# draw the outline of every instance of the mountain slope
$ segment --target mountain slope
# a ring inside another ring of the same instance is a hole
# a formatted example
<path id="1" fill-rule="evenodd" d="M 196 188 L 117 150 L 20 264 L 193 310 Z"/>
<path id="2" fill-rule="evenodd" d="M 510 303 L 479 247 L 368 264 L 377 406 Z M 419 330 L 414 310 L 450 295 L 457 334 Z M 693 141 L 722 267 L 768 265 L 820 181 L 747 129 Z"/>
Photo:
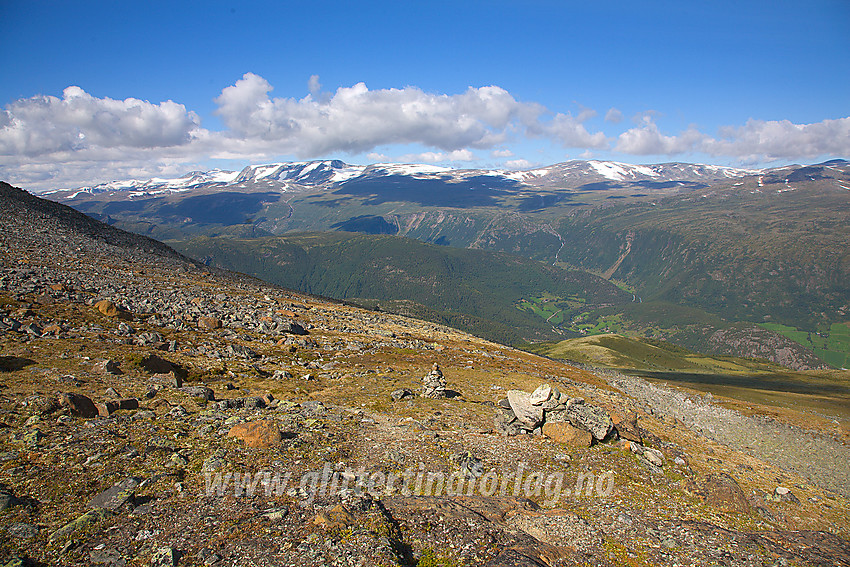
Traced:
<path id="1" fill-rule="evenodd" d="M 241 172 L 194 174 L 178 181 L 119 185 L 51 195 L 97 218 L 160 239 L 186 240 L 198 236 L 258 236 L 299 231 L 334 230 L 397 235 L 454 247 L 501 251 L 564 267 L 590 271 L 632 290 L 636 302 L 675 304 L 715 315 L 724 325 L 699 328 L 700 315 L 687 321 L 663 319 L 635 326 L 635 333 L 654 327 L 675 331 L 664 335 L 691 348 L 746 355 L 771 352 L 777 344 L 775 335 L 766 335 L 754 325 L 769 325 L 794 341 L 799 335 L 816 337 L 793 347 L 797 368 L 817 367 L 821 362 L 804 350 L 814 348 L 833 364 L 842 365 L 850 353 L 830 332 L 850 319 L 850 244 L 848 240 L 850 165 L 841 159 L 822 164 L 753 171 L 691 164 L 632 165 L 597 161 L 573 161 L 523 172 L 452 170 L 430 166 L 387 165 L 351 166 L 335 161 L 250 166 Z M 714 333 L 735 322 L 748 323 L 746 336 L 723 335 L 732 341 L 721 345 Z"/>
<path id="2" fill-rule="evenodd" d="M 850 563 L 847 430 L 827 417 L 747 403 L 747 416 L 696 396 L 626 376 L 594 373 L 499 345 L 435 324 L 360 309 L 286 290 L 245 276 L 208 269 L 133 235 L 122 235 L 64 207 L 39 208 L 38 202 L 5 186 L 0 205 L 0 415 L 0 500 L 2 507 L 0 562 L 11 565 L 314 565 L 318 562 L 389 566 L 468 565 L 602 566 L 641 563 L 658 565 Z M 577 417 L 590 413 L 613 426 L 603 442 L 570 443 L 555 433 L 505 436 L 498 428 L 504 398 L 528 395 L 545 381 L 569 402 L 578 434 L 592 435 Z M 422 385 L 440 374 L 453 395 L 425 398 Z"/>
<path id="3" fill-rule="evenodd" d="M 601 278 L 584 272 L 563 270 L 520 257 L 481 251 L 435 246 L 404 238 L 343 233 L 313 233 L 259 239 L 201 238 L 172 244 L 185 253 L 215 266 L 241 271 L 280 285 L 306 292 L 346 300 L 377 300 L 377 305 L 386 309 L 391 301 L 413 302 L 444 314 L 466 314 L 467 318 L 456 319 L 459 328 L 507 343 L 557 336 L 551 324 L 515 307 L 522 299 L 548 293 L 561 297 L 570 297 L 589 308 L 601 308 L 633 301 L 633 296 Z"/>

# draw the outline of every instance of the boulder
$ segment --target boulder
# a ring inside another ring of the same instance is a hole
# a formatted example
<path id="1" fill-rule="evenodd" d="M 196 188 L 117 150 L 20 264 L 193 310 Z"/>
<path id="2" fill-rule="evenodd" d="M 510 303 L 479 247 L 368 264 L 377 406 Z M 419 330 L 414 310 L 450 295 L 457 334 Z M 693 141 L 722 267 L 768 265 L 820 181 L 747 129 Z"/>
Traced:
<path id="1" fill-rule="evenodd" d="M 531 403 L 531 396 L 526 392 L 519 390 L 509 390 L 507 393 L 510 406 L 520 424 L 525 428 L 529 430 L 533 430 L 541 424 L 543 420 L 544 414 L 543 410 L 540 406 L 536 406 Z"/>
<path id="2" fill-rule="evenodd" d="M 637 414 L 631 414 L 625 415 L 623 414 L 617 413 L 611 416 L 616 430 L 620 438 L 638 443 L 642 443 L 642 436 L 641 431 L 637 423 Z"/>
<path id="3" fill-rule="evenodd" d="M 300 324 L 296 322 L 292 321 L 284 321 L 279 324 L 279 329 L 284 333 L 302 336 L 308 334 L 307 330 Z"/>
<path id="4" fill-rule="evenodd" d="M 568 403 L 566 409 L 566 416 L 569 421 L 575 425 L 585 428 L 598 440 L 604 439 L 612 430 L 614 426 L 610 416 L 605 410 L 600 407 L 591 404 L 581 403 Z"/>
<path id="5" fill-rule="evenodd" d="M 194 398 L 200 398 L 206 401 L 215 401 L 214 391 L 210 387 L 199 385 L 194 386 L 186 386 L 181 388 L 181 391 Z"/>
<path id="6" fill-rule="evenodd" d="M 276 422 L 272 420 L 257 421 L 242 423 L 233 426 L 227 434 L 228 437 L 234 437 L 245 442 L 246 446 L 254 448 L 267 448 L 275 446 L 280 443 L 282 436 L 278 426 Z"/>
<path id="7" fill-rule="evenodd" d="M 111 317 L 118 316 L 120 312 L 118 306 L 113 302 L 109 300 L 104 299 L 99 301 L 94 305 L 98 310 L 101 314 Z"/>
<path id="8" fill-rule="evenodd" d="M 745 513 L 751 509 L 751 505 L 747 499 L 743 491 L 735 479 L 726 473 L 710 474 L 703 482 L 702 490 L 705 501 L 712 506 L 729 510 L 734 512 Z"/>
<path id="9" fill-rule="evenodd" d="M 99 416 L 104 417 L 109 417 L 113 413 L 119 409 L 119 405 L 117 401 L 107 401 L 105 402 L 100 402 L 95 404 L 97 411 Z"/>
<path id="10" fill-rule="evenodd" d="M 123 410 L 134 410 L 139 408 L 139 400 L 136 398 L 123 398 L 117 401 L 119 406 L 118 409 Z"/>
<path id="11" fill-rule="evenodd" d="M 88 504 L 88 508 L 97 508 L 104 509 L 116 512 L 127 504 L 132 502 L 135 490 L 140 485 L 140 479 L 133 477 L 129 477 L 119 482 L 108 489 L 100 493 L 90 500 Z"/>
<path id="12" fill-rule="evenodd" d="M 75 415 L 85 418 L 92 418 L 98 416 L 98 410 L 93 401 L 88 397 L 84 395 L 76 393 L 61 393 L 58 399 L 60 405 L 69 409 Z"/>
<path id="13" fill-rule="evenodd" d="M 144 357 L 140 363 L 141 368 L 150 374 L 166 374 L 175 371 L 179 366 L 152 353 Z"/>
<path id="14" fill-rule="evenodd" d="M 548 422 L 543 425 L 542 431 L 544 435 L 554 441 L 565 445 L 577 447 L 589 447 L 592 442 L 592 435 L 586 430 L 577 428 L 566 422 Z"/>
<path id="15" fill-rule="evenodd" d="M 550 399 L 552 395 L 552 388 L 548 384 L 544 384 L 535 389 L 529 396 L 529 402 L 533 405 L 538 406 L 542 405 Z"/>
<path id="16" fill-rule="evenodd" d="M 404 388 L 402 389 L 398 389 L 393 391 L 390 396 L 393 401 L 399 401 L 407 399 L 411 399 L 414 397 L 414 393 L 410 389 Z"/>
<path id="17" fill-rule="evenodd" d="M 213 317 L 201 316 L 198 321 L 198 327 L 202 329 L 211 330 L 222 328 L 222 322 L 218 319 Z"/>
<path id="18" fill-rule="evenodd" d="M 119 375 L 123 374 L 117 362 L 113 360 L 109 359 L 104 361 L 96 367 L 102 372 L 113 375 Z"/>
<path id="19" fill-rule="evenodd" d="M 775 502 L 789 502 L 800 505 L 799 499 L 786 487 L 779 486 L 774 489 L 774 491 L 772 494 L 767 496 L 765 499 Z"/>
<path id="20" fill-rule="evenodd" d="M 342 529 L 355 523 L 355 518 L 342 504 L 338 504 L 331 509 L 324 511 L 319 511 L 312 521 L 314 525 L 327 529 Z"/>

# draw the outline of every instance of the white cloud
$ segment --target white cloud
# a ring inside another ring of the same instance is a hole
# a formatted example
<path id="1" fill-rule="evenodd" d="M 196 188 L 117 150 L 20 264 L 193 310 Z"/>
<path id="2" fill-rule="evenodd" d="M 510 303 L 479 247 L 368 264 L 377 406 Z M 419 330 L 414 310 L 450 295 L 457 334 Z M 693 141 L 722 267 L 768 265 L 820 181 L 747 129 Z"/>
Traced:
<path id="1" fill-rule="evenodd" d="M 269 98 L 268 94 L 273 88 L 264 78 L 248 72 L 235 85 L 225 88 L 215 101 L 218 105 L 217 113 L 228 128 L 230 136 L 257 147 L 273 147 L 282 153 L 292 153 L 304 157 L 315 157 L 338 151 L 355 153 L 364 152 L 381 145 L 416 143 L 446 151 L 468 148 L 487 148 L 506 140 L 508 128 L 521 127 L 523 122 L 534 119 L 543 109 L 538 105 L 519 102 L 504 89 L 494 86 L 467 89 L 464 93 L 455 95 L 430 94 L 416 88 L 369 90 L 364 83 L 338 89 L 333 95 L 320 100 L 311 95 L 301 99 L 287 98 Z"/>
<path id="2" fill-rule="evenodd" d="M 605 116 L 605 120 L 612 123 L 616 124 L 622 122 L 623 118 L 624 118 L 622 112 L 616 108 L 612 106 L 607 112 Z"/>
<path id="3" fill-rule="evenodd" d="M 603 149 L 607 148 L 609 144 L 605 134 L 601 132 L 590 133 L 584 126 L 582 118 L 589 118 L 593 113 L 587 110 L 583 110 L 579 117 L 574 117 L 570 114 L 558 113 L 548 122 L 536 122 L 528 126 L 528 132 L 530 136 L 549 138 L 554 140 L 566 147 L 573 147 Z"/>
<path id="4" fill-rule="evenodd" d="M 133 98 L 122 100 L 93 97 L 78 87 L 72 86 L 63 90 L 63 97 L 39 96 L 15 101 L 0 112 L 0 155 L 41 156 L 58 152 L 78 152 L 103 148 L 145 148 L 168 147 L 188 144 L 201 134 L 199 117 L 180 104 L 169 101 L 156 104 Z"/>
<path id="5" fill-rule="evenodd" d="M 677 136 L 670 136 L 662 134 L 652 119 L 652 115 L 648 113 L 641 118 L 642 124 L 619 135 L 614 150 L 621 152 L 636 155 L 675 155 L 691 151 L 707 137 L 695 129 L 691 128 Z"/>
<path id="6" fill-rule="evenodd" d="M 308 89 L 312 96 L 318 96 L 322 86 L 319 81 L 319 75 L 311 75 L 311 76 L 308 82 Z"/>
<path id="7" fill-rule="evenodd" d="M 850 117 L 830 119 L 811 124 L 795 124 L 787 120 L 775 121 L 748 120 L 744 126 L 720 128 L 720 139 L 706 139 L 701 146 L 701 151 L 716 156 L 733 156 L 746 160 L 764 160 L 768 161 L 785 159 L 814 158 L 820 156 L 850 156 Z"/>
<path id="8" fill-rule="evenodd" d="M 448 152 L 433 152 L 411 153 L 395 157 L 392 157 L 385 154 L 374 152 L 367 154 L 367 158 L 373 162 L 396 163 L 434 163 L 457 162 L 470 162 L 478 159 L 472 151 L 465 149 Z"/>
<path id="9" fill-rule="evenodd" d="M 692 152 L 704 153 L 714 156 L 730 157 L 742 162 L 757 163 L 778 160 L 793 160 L 826 156 L 850 156 L 850 118 L 830 119 L 811 124 L 795 124 L 787 120 L 775 121 L 748 120 L 744 126 L 735 127 L 731 126 L 719 128 L 719 138 L 714 138 L 692 127 L 676 135 L 662 134 L 652 119 L 652 112 L 640 116 L 642 124 L 619 135 L 614 150 L 633 155 L 663 155 L 670 156 Z"/>
<path id="10" fill-rule="evenodd" d="M 65 89 L 61 97 L 39 96 L 13 101 L 0 110 L 0 178 L 31 188 L 44 189 L 85 185 L 116 179 L 180 175 L 211 159 L 239 159 L 256 161 L 292 156 L 314 158 L 366 152 L 369 160 L 388 162 L 467 162 L 479 160 L 475 150 L 489 150 L 492 159 L 514 158 L 509 143 L 535 137 L 577 149 L 583 157 L 596 150 L 610 150 L 624 154 L 670 156 L 689 153 L 706 154 L 750 163 L 850 155 L 850 116 L 808 124 L 750 119 L 744 125 L 723 127 L 713 136 L 692 127 L 673 135 L 662 131 L 655 122 L 658 112 L 648 111 L 635 116 L 635 125 L 611 139 L 585 125 L 597 112 L 580 106 L 578 115 L 553 112 L 534 102 L 521 102 L 500 86 L 471 87 L 459 94 L 433 94 L 414 87 L 371 90 L 361 83 L 322 93 L 318 75 L 312 75 L 306 85 L 311 93 L 303 98 L 271 98 L 272 85 L 262 77 L 248 72 L 236 83 L 223 89 L 215 101 L 225 129 L 215 133 L 203 128 L 198 114 L 171 100 L 157 103 L 131 98 L 121 100 L 94 97 L 75 85 Z M 406 144 L 425 150 L 393 158 L 375 149 L 389 153 Z M 603 118 L 612 125 L 623 121 L 623 114 L 612 106 Z M 527 168 L 534 165 L 520 157 L 507 162 L 506 167 Z"/>
<path id="11" fill-rule="evenodd" d="M 518 159 L 514 160 L 510 160 L 504 163 L 506 167 L 512 169 L 526 169 L 532 167 L 533 165 L 531 162 L 525 159 Z"/>

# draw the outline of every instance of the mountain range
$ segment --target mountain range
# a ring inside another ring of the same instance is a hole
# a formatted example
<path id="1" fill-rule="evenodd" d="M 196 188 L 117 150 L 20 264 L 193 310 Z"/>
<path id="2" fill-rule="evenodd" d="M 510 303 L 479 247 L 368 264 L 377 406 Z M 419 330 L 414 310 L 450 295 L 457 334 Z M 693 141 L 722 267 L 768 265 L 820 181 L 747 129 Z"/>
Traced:
<path id="1" fill-rule="evenodd" d="M 683 163 L 636 165 L 599 161 L 573 161 L 525 171 L 457 170 L 427 165 L 379 164 L 360 166 L 333 160 L 248 166 L 240 172 L 193 172 L 180 178 L 115 182 L 44 195 L 121 228 L 170 242 L 173 247 L 218 266 L 246 271 L 301 290 L 388 307 L 401 299 L 386 289 L 328 284 L 330 279 L 290 271 L 285 255 L 270 262 L 272 251 L 298 246 L 299 267 L 314 266 L 313 275 L 329 271 L 337 281 L 386 277 L 381 273 L 398 273 L 405 254 L 422 254 L 425 250 L 395 240 L 394 253 L 371 259 L 377 273 L 332 258 L 337 255 L 388 247 L 366 237 L 292 240 L 299 233 L 327 231 L 403 237 L 444 246 L 428 250 L 427 257 L 444 254 L 443 265 L 451 265 L 449 248 L 508 253 L 561 269 L 586 272 L 620 287 L 631 299 L 614 305 L 586 305 L 545 285 L 508 294 L 486 295 L 503 315 L 494 320 L 471 302 L 448 303 L 426 293 L 414 293 L 404 308 L 434 319 L 477 321 L 469 330 L 517 344 L 525 340 L 557 339 L 610 330 L 663 338 L 702 352 L 766 358 L 796 368 L 850 365 L 850 347 L 842 339 L 850 308 L 850 164 L 842 159 L 819 164 L 752 170 Z M 417 273 L 414 262 L 403 269 L 412 282 L 426 280 L 435 273 Z M 460 269 L 445 281 L 457 283 L 465 277 Z M 537 317 L 536 328 L 515 321 Z M 527 276 L 528 263 L 516 275 L 516 280 Z M 370 288 L 374 298 L 353 292 Z M 502 332 L 514 326 L 513 338 Z M 429 260 L 419 267 L 437 265 Z"/>

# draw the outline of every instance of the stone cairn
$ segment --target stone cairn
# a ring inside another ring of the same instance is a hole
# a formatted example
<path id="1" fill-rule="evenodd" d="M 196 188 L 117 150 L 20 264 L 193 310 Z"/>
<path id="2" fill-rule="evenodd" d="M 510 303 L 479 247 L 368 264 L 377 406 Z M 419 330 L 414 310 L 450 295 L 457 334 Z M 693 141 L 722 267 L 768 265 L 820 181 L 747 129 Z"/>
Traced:
<path id="1" fill-rule="evenodd" d="M 437 399 L 446 397 L 446 381 L 438 364 L 434 363 L 430 372 L 422 378 L 422 396 L 428 398 Z"/>
<path id="2" fill-rule="evenodd" d="M 496 430 L 507 436 L 529 433 L 542 434 L 545 424 L 568 423 L 574 427 L 588 432 L 597 440 L 602 440 L 610 434 L 614 427 L 611 417 L 603 408 L 587 403 L 581 398 L 572 398 L 545 383 L 531 393 L 519 390 L 509 390 L 506 398 L 499 401 L 494 423 Z"/>

